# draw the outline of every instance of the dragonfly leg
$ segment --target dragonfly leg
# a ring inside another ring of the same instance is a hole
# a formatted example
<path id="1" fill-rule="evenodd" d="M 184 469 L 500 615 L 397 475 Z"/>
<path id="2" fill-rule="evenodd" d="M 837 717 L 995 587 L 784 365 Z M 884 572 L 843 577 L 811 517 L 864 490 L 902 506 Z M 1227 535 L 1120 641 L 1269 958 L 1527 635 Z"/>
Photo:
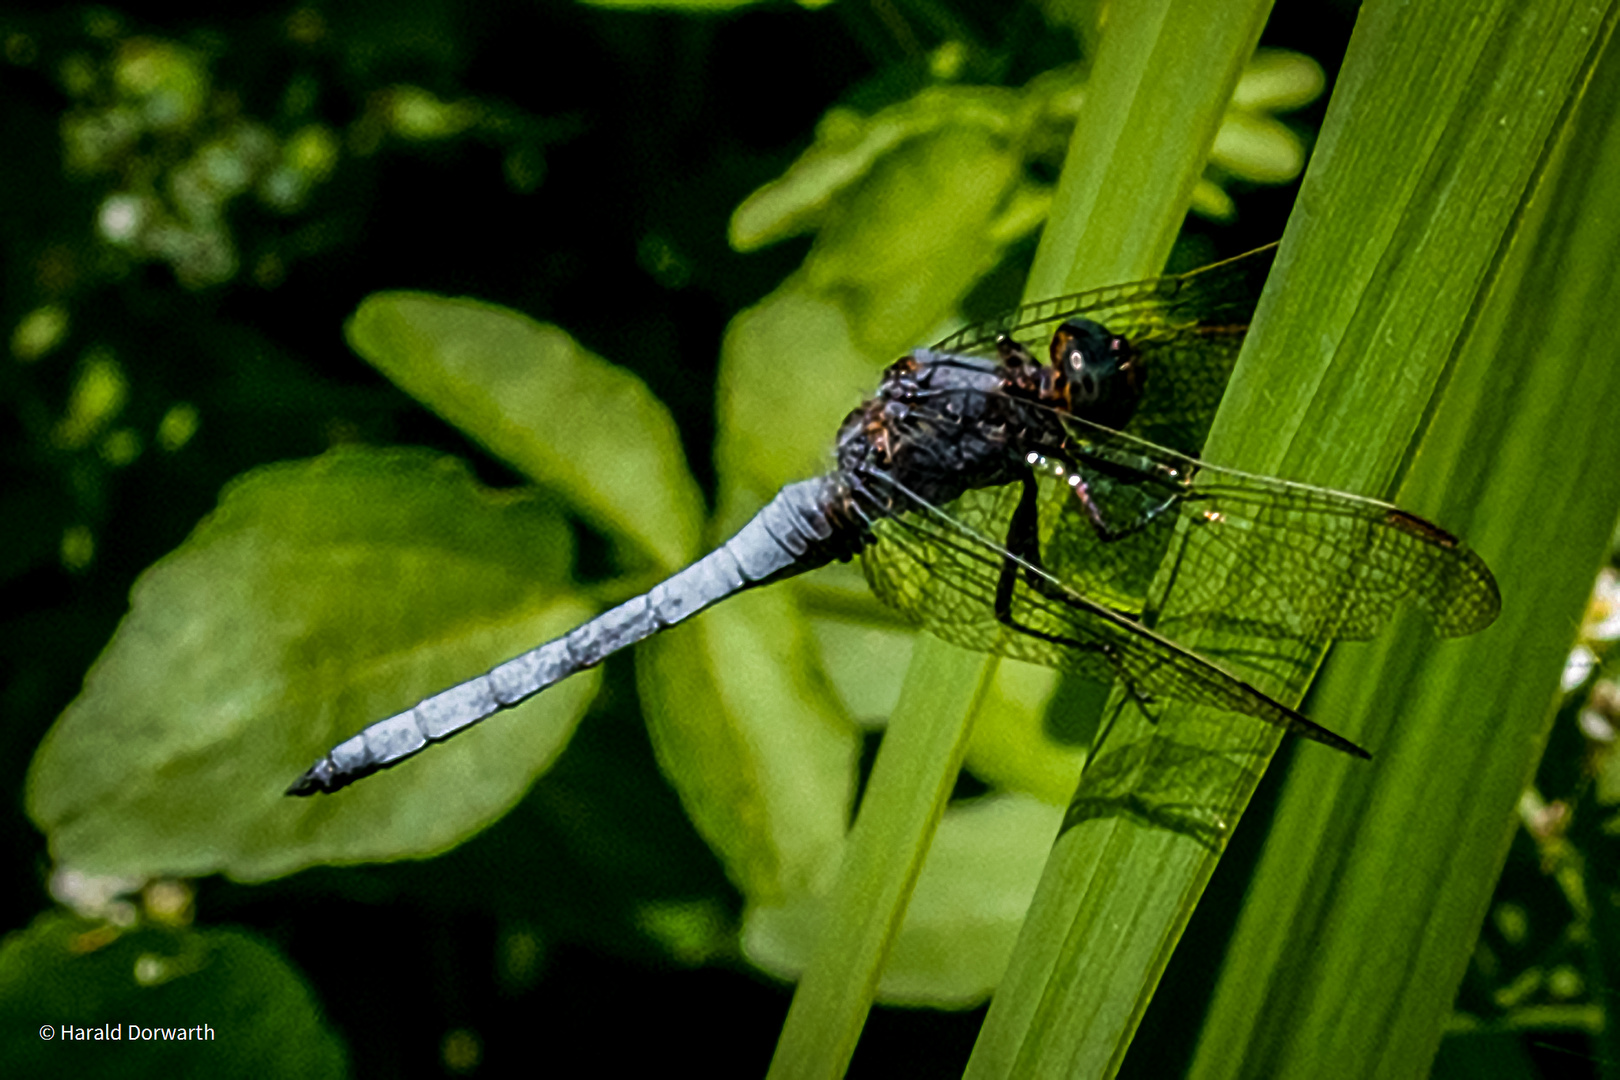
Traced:
<path id="1" fill-rule="evenodd" d="M 1005 542 L 1006 553 L 998 583 L 995 610 L 999 621 L 1022 632 L 1034 633 L 1021 625 L 1011 621 L 1011 602 L 1018 574 L 1021 569 L 1027 586 L 1045 598 L 1060 603 L 1070 602 L 1070 594 L 1047 573 L 1041 559 L 1039 547 L 1038 516 L 1038 490 L 1033 473 L 1028 473 L 1021 480 L 1020 498 L 1012 516 Z M 1111 609 L 1122 617 L 1135 620 L 1133 612 Z"/>
<path id="2" fill-rule="evenodd" d="M 1012 515 L 1005 544 L 1005 552 L 996 592 L 994 609 L 997 620 L 1011 629 L 1031 637 L 1068 648 L 1101 655 L 1138 705 L 1145 706 L 1154 700 L 1139 688 L 1126 672 L 1116 648 L 1107 641 L 1086 641 L 1048 632 L 1021 622 L 1014 617 L 1011 604 L 1020 572 L 1030 588 L 1042 597 L 1060 604 L 1071 603 L 1072 599 L 1065 589 L 1046 574 L 1041 562 L 1039 550 L 1037 485 L 1032 471 L 1022 477 L 1019 501 Z"/>
<path id="3" fill-rule="evenodd" d="M 1008 335 L 1002 334 L 997 336 L 995 346 L 998 360 L 1003 364 L 1018 363 L 1034 364 L 1034 360 L 1026 348 Z"/>
<path id="4" fill-rule="evenodd" d="M 1111 522 L 1091 492 L 1090 486 L 1082 474 L 1076 472 L 1070 486 L 1076 498 L 1080 503 L 1097 537 L 1105 543 L 1111 543 L 1128 538 L 1144 530 L 1162 515 L 1188 496 L 1180 490 L 1174 491 L 1158 504 L 1139 514 L 1134 520 L 1119 526 Z"/>
<path id="5" fill-rule="evenodd" d="M 1040 557 L 1038 530 L 1037 487 L 1032 473 L 1027 473 L 1020 479 L 1020 497 L 1009 524 L 1002 567 L 996 591 L 995 608 L 997 619 L 1006 625 L 1027 633 L 1032 631 L 1014 622 L 1012 615 L 1012 599 L 1018 576 L 1022 572 L 1028 585 L 1037 592 L 1052 599 L 1062 599 L 1061 592 L 1047 580 Z"/>

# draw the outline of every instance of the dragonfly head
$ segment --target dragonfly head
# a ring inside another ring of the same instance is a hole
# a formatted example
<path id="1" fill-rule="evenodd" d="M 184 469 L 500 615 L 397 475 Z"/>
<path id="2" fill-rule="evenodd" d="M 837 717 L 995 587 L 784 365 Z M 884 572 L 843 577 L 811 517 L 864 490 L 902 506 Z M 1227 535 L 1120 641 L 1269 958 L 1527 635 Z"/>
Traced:
<path id="1" fill-rule="evenodd" d="M 1126 338 L 1112 334 L 1102 325 L 1087 319 L 1070 319 L 1057 328 L 1050 346 L 1050 359 L 1058 377 L 1057 384 L 1070 413 L 1110 428 L 1121 428 L 1129 419 L 1142 395 L 1142 370 L 1138 354 Z"/>

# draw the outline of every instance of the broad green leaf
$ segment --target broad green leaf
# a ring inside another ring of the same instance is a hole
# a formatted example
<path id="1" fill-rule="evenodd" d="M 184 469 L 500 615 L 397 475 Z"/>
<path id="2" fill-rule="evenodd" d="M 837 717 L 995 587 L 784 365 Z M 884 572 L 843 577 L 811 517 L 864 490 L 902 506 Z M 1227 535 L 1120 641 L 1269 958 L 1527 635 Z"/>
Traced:
<path id="1" fill-rule="evenodd" d="M 728 535 L 788 482 L 820 474 L 832 466 L 831 439 L 843 417 L 860 402 L 880 367 L 877 360 L 862 353 L 852 340 L 846 317 L 834 301 L 818 297 L 797 274 L 758 304 L 733 318 L 722 345 L 717 406 L 718 426 L 716 465 L 722 484 L 718 527 Z"/>
<path id="2" fill-rule="evenodd" d="M 835 211 L 821 228 L 804 269 L 810 288 L 819 294 L 837 297 L 850 319 L 851 332 L 864 352 L 886 356 L 924 342 L 943 314 L 951 311 L 976 281 L 999 261 L 1003 244 L 993 242 L 999 221 L 1023 179 L 1020 147 L 1009 142 L 1009 133 L 963 125 L 942 129 L 898 146 L 851 192 L 834 203 Z"/>
<path id="3" fill-rule="evenodd" d="M 988 139 L 1010 144 L 1017 139 L 1020 96 L 1016 91 L 982 87 L 935 87 L 865 117 L 846 109 L 831 109 L 818 126 L 815 143 L 781 176 L 752 193 L 733 213 L 729 231 L 732 246 L 739 251 L 752 251 L 794 235 L 820 228 L 853 188 L 865 181 L 907 143 L 943 132 L 978 132 Z"/>
<path id="4" fill-rule="evenodd" d="M 196 1075 L 316 1078 L 347 1076 L 346 1051 L 302 978 L 275 949 L 239 930 L 144 927 L 128 930 L 59 913 L 47 913 L 0 942 L 0 1073 L 12 1077 L 74 1076 L 88 1078 L 163 1078 Z"/>
<path id="5" fill-rule="evenodd" d="M 888 1004 L 954 1008 L 975 1007 L 991 994 L 1001 976 L 1062 815 L 1062 809 L 1026 796 L 1003 794 L 978 799 L 947 811 L 925 862 L 876 994 Z M 802 971 L 824 925 L 826 897 L 806 893 L 778 906 L 755 905 L 746 914 L 742 948 L 752 962 L 783 979 L 793 979 Z"/>
<path id="6" fill-rule="evenodd" d="M 1064 679 L 1054 670 L 1010 660 L 1002 660 L 976 711 L 967 763 L 974 775 L 998 788 L 1026 792 L 1050 804 L 1065 805 L 1073 794 L 1095 723 L 1086 719 L 1079 730 L 1062 733 L 1069 737 L 1060 742 L 1054 736 L 1050 722 L 1068 710 L 1081 687 L 1093 685 Z M 1099 699 L 1108 692 L 1106 686 L 1096 685 L 1092 697 Z M 1054 701 L 1056 694 L 1065 695 L 1063 700 Z"/>
<path id="7" fill-rule="evenodd" d="M 330 797 L 293 800 L 282 792 L 318 755 L 364 726 L 564 631 L 591 613 L 565 582 L 572 551 L 567 527 L 530 495 L 491 492 L 477 484 L 459 461 L 426 452 L 352 450 L 257 469 L 229 485 L 216 509 L 179 548 L 144 572 L 132 591 L 130 612 L 37 753 L 29 774 L 27 805 L 58 863 L 89 872 L 192 876 L 222 871 L 244 881 L 274 877 L 315 863 L 420 856 L 446 849 L 500 816 L 562 749 L 595 687 L 596 673 L 583 674 L 390 772 Z"/>
<path id="8" fill-rule="evenodd" d="M 810 620 L 822 664 L 849 717 L 862 729 L 880 728 L 894 708 L 916 636 L 905 624 L 876 622 L 848 617 L 848 613 L 818 613 Z M 863 602 L 872 599 L 857 570 L 850 566 L 851 575 L 859 582 Z"/>
<path id="9" fill-rule="evenodd" d="M 808 888 L 830 871 L 847 825 L 858 743 L 846 716 L 815 673 L 816 655 L 805 623 L 793 605 L 790 586 L 778 586 L 731 600 L 641 647 L 637 657 L 644 711 L 662 765 L 700 832 L 721 856 L 733 880 L 751 898 L 776 899 Z M 851 346 L 844 317 L 836 306 L 802 289 L 802 274 L 732 321 L 722 347 L 716 456 L 722 491 L 715 535 L 730 535 L 786 482 L 823 472 L 830 464 L 827 434 L 859 399 L 858 388 L 869 380 L 870 365 Z"/>
<path id="10" fill-rule="evenodd" d="M 810 891 L 829 876 L 840 851 L 854 795 L 859 739 L 824 682 L 813 675 L 813 643 L 787 592 L 768 590 L 742 595 L 638 647 L 638 678 L 644 714 L 662 768 L 678 791 L 695 826 L 720 856 L 733 880 L 749 899 L 770 902 Z"/>
<path id="11" fill-rule="evenodd" d="M 361 305 L 345 328 L 352 347 L 408 393 L 537 482 L 560 490 L 584 514 L 612 536 L 630 540 L 666 570 L 678 569 L 697 554 L 703 515 L 701 498 L 686 465 L 675 426 L 664 405 L 632 374 L 589 353 L 563 331 L 502 308 L 470 300 L 403 292 L 374 294 Z"/>

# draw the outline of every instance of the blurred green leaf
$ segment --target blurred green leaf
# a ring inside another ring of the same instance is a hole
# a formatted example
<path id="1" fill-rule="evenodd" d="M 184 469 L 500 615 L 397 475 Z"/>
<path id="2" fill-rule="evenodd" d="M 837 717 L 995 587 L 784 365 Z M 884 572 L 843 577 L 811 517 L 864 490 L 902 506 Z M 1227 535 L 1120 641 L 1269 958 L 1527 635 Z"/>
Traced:
<path id="1" fill-rule="evenodd" d="M 529 496 L 490 492 L 474 482 L 460 462 L 424 451 L 340 450 L 318 459 L 264 467 L 236 480 L 184 544 L 145 572 L 132 591 L 131 611 L 36 755 L 28 780 L 28 809 L 61 864 L 97 873 L 198 875 L 222 871 L 248 881 L 276 876 L 316 863 L 425 855 L 451 846 L 503 814 L 561 750 L 595 688 L 596 672 L 583 674 L 395 772 L 333 797 L 292 801 L 281 792 L 310 762 L 359 728 L 567 629 L 591 613 L 566 585 L 571 549 L 566 526 Z"/>
<path id="2" fill-rule="evenodd" d="M 1299 174 L 1305 163 L 1305 149 L 1299 137 L 1278 121 L 1259 114 L 1235 111 L 1228 114 L 1211 149 L 1211 158 L 1214 163 L 1257 182 L 1285 183 Z"/>
<path id="3" fill-rule="evenodd" d="M 1071 798 L 1086 757 L 1095 720 L 1083 720 L 1080 729 L 1058 733 L 1051 730 L 1053 720 L 1072 709 L 1079 688 L 1094 687 L 1092 697 L 1099 699 L 1108 691 L 1104 685 L 1064 679 L 1056 670 L 1004 659 L 997 664 L 995 673 L 976 709 L 966 764 L 977 778 L 1006 790 L 1026 792 L 1052 805 L 1064 805 Z"/>
<path id="4" fill-rule="evenodd" d="M 859 741 L 825 682 L 815 676 L 814 645 L 788 594 L 775 590 L 745 594 L 638 647 L 638 683 L 648 728 L 663 771 L 675 785 L 694 824 L 721 857 L 735 883 L 750 900 L 771 902 L 812 891 L 829 876 L 840 852 L 854 796 Z"/>
<path id="5" fill-rule="evenodd" d="M 915 346 L 937 328 L 941 312 L 950 312 L 971 286 L 999 261 L 1004 243 L 994 242 L 1000 219 L 1022 182 L 1023 168 L 1019 147 L 1002 132 L 959 123 L 910 140 L 886 154 L 854 190 L 834 203 L 834 211 L 820 229 L 804 270 L 814 291 L 838 298 L 849 317 L 852 333 L 866 352 L 883 355 Z"/>
<path id="6" fill-rule="evenodd" d="M 616 538 L 628 539 L 666 571 L 679 568 L 697 554 L 703 513 L 701 497 L 687 468 L 675 426 L 667 410 L 634 375 L 587 352 L 562 330 L 490 304 L 412 293 L 377 293 L 365 300 L 345 328 L 352 347 L 408 393 L 536 481 L 561 490 L 590 520 Z"/>
<path id="7" fill-rule="evenodd" d="M 1246 66 L 1233 93 L 1231 104 L 1233 109 L 1254 112 L 1282 112 L 1301 108 L 1317 100 L 1325 88 L 1327 80 L 1320 64 L 1309 56 L 1285 50 L 1263 48 L 1257 50 Z"/>
<path id="8" fill-rule="evenodd" d="M 914 632 L 897 620 L 886 624 L 851 618 L 845 610 L 835 613 L 814 612 L 810 622 L 824 668 L 848 714 L 860 728 L 878 727 L 894 706 L 914 642 Z M 852 566 L 846 570 L 858 585 L 862 603 L 872 600 L 857 570 Z"/>
<path id="9" fill-rule="evenodd" d="M 908 143 L 940 134 L 977 135 L 983 147 L 1002 147 L 993 157 L 1017 152 L 1019 92 L 990 87 L 933 87 L 866 117 L 847 109 L 830 109 L 817 126 L 815 142 L 784 175 L 756 190 L 732 213 L 729 234 L 732 247 L 741 252 L 752 251 L 797 234 L 821 228 L 842 203 Z M 1000 185 L 975 194 L 1000 197 Z M 924 205 L 934 202 L 934 197 L 924 196 Z"/>
<path id="10" fill-rule="evenodd" d="M 884 1003 L 965 1009 L 982 1003 L 994 989 L 1003 972 L 1049 849 L 1049 839 L 1061 821 L 1062 809 L 1025 796 L 1005 794 L 976 799 L 947 811 L 930 849 L 877 991 Z M 745 954 L 762 968 L 786 979 L 796 978 L 805 966 L 823 928 L 827 904 L 824 896 L 803 894 L 780 906 L 755 905 L 747 913 L 743 939 Z"/>
<path id="11" fill-rule="evenodd" d="M 317 1078 L 347 1076 L 344 1045 L 324 1021 L 318 1004 L 299 974 L 277 951 L 247 934 L 228 929 L 198 930 L 149 927 L 127 930 L 51 912 L 0 941 L 0 1073 L 14 1078 L 73 1074 L 78 1077 L 163 1078 L 198 1075 Z M 62 1029 L 99 1028 L 117 1039 L 67 1038 Z M 190 1038 L 174 1039 L 177 1029 L 189 1029 Z M 42 1023 L 54 1029 L 50 1038 L 43 1035 Z"/>
<path id="12" fill-rule="evenodd" d="M 716 466 L 721 485 L 718 530 L 728 535 L 788 482 L 819 474 L 832 465 L 830 434 L 869 389 L 882 361 L 861 351 L 852 339 L 847 319 L 837 303 L 809 289 L 803 275 L 795 275 L 755 306 L 738 314 L 729 324 L 722 346 L 718 378 Z"/>
<path id="13" fill-rule="evenodd" d="M 849 306 L 860 338 L 887 350 L 915 345 L 926 327 L 904 316 L 909 305 L 921 310 L 954 302 L 951 285 L 974 278 L 998 259 L 1003 248 L 1034 230 L 1047 215 L 1052 189 L 1029 176 L 1028 167 L 1049 157 L 1068 140 L 1087 88 L 1076 66 L 1050 69 L 1017 90 L 975 86 L 934 86 L 864 117 L 850 108 L 829 110 L 818 127 L 815 142 L 784 175 L 753 192 L 733 213 L 729 234 L 734 249 L 748 252 L 803 232 L 818 231 L 816 246 L 806 266 L 819 290 L 835 284 L 858 291 Z M 1210 157 L 1217 169 L 1201 183 L 1200 211 L 1230 217 L 1232 202 L 1220 185 L 1232 177 L 1263 184 L 1285 183 L 1298 175 L 1305 159 L 1301 138 L 1271 115 L 1306 105 L 1319 96 L 1326 80 L 1318 63 L 1297 53 L 1262 49 L 1248 62 L 1230 101 Z M 860 305 L 861 291 L 870 291 L 882 305 Z"/>

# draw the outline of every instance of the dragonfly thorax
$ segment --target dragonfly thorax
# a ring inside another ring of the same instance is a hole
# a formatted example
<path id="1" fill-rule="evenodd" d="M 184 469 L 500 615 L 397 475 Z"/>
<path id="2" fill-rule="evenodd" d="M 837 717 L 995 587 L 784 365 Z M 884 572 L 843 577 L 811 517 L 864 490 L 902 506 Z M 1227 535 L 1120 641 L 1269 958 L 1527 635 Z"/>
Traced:
<path id="1" fill-rule="evenodd" d="M 1054 410 L 1042 403 L 1041 367 L 1027 360 L 1027 354 L 1001 362 L 986 358 L 919 349 L 888 367 L 876 394 L 847 416 L 838 435 L 837 458 L 840 471 L 854 477 L 879 475 L 938 506 L 968 490 L 1010 482 L 1023 473 L 1023 446 L 1033 437 L 1049 438 L 1056 432 Z"/>

